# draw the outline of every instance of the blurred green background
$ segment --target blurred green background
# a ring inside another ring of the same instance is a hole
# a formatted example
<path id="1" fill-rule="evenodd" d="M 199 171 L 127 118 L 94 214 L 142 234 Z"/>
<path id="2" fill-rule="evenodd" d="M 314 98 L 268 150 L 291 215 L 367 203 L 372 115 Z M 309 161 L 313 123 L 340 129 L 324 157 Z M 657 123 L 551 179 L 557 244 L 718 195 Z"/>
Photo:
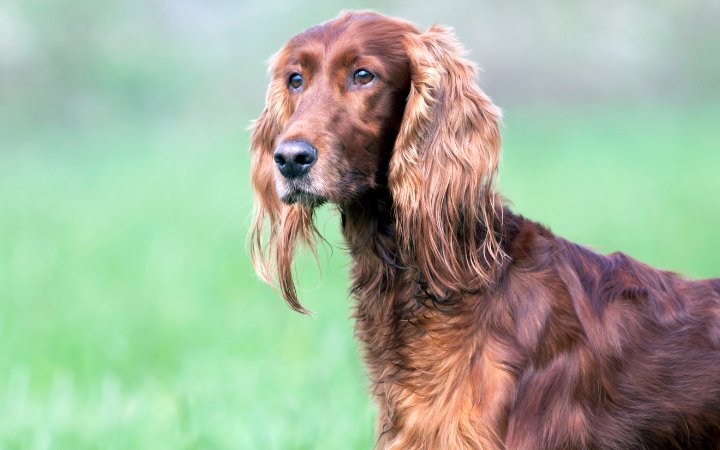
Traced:
<path id="1" fill-rule="evenodd" d="M 248 124 L 262 109 L 266 84 L 265 60 L 292 35 L 347 8 L 371 8 L 412 20 L 424 28 L 435 22 L 451 25 L 482 68 L 481 85 L 505 111 L 504 158 L 499 185 L 517 211 L 548 224 L 555 232 L 604 252 L 620 249 L 649 263 L 694 277 L 720 276 L 720 3 L 709 0 L 637 2 L 404 0 L 332 2 L 157 0 L 6 0 L 0 3 L 0 448 L 61 449 L 103 448 L 359 449 L 372 447 L 374 412 L 352 330 L 346 275 L 348 260 L 340 246 L 321 252 L 321 271 L 304 262 L 300 269 L 301 295 L 314 317 L 296 315 L 253 274 L 244 245 L 252 199 L 248 176 Z M 338 219 L 329 207 L 319 214 L 319 225 L 332 243 L 339 243 Z"/>

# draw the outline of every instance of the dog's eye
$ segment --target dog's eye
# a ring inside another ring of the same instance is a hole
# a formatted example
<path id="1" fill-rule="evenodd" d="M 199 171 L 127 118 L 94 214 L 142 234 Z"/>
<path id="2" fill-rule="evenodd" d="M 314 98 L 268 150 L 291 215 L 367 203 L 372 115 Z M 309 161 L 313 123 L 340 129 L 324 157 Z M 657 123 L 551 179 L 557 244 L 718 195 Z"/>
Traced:
<path id="1" fill-rule="evenodd" d="M 293 73 L 289 78 L 288 82 L 288 86 L 292 89 L 295 90 L 299 90 L 301 87 L 303 83 L 303 79 L 301 75 L 297 73 Z"/>
<path id="2" fill-rule="evenodd" d="M 372 73 L 365 69 L 361 68 L 361 69 L 356 70 L 353 76 L 353 81 L 358 85 L 366 85 L 372 81 L 376 77 Z"/>

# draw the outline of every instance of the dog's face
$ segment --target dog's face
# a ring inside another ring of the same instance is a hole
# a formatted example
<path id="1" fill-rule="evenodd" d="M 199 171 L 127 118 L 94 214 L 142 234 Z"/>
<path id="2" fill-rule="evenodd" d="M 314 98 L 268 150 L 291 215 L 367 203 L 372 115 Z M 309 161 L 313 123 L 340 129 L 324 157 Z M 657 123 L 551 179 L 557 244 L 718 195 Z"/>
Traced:
<path id="1" fill-rule="evenodd" d="M 273 83 L 284 107 L 284 123 L 279 124 L 273 150 L 275 188 L 280 199 L 287 204 L 298 202 L 312 207 L 327 201 L 339 204 L 348 202 L 387 179 L 388 162 L 402 117 L 410 82 L 410 68 L 402 36 L 414 31 L 409 24 L 380 15 L 368 14 L 361 18 L 339 19 L 313 27 L 291 39 L 277 55 L 272 69 Z"/>
<path id="2" fill-rule="evenodd" d="M 274 57 L 270 71 L 272 77 L 265 108 L 254 125 L 251 143 L 251 177 L 256 196 L 255 220 L 251 229 L 251 253 L 257 272 L 270 283 L 277 283 L 290 306 L 299 311 L 304 311 L 297 298 L 290 269 L 297 240 L 313 243 L 313 207 L 328 201 L 338 204 L 343 212 L 368 210 L 348 207 L 357 200 L 385 208 L 384 213 L 393 217 L 398 257 L 419 272 L 418 277 L 427 281 L 427 291 L 441 296 L 449 287 L 477 285 L 490 277 L 485 270 L 489 262 L 502 257 L 495 234 L 483 232 L 492 229 L 497 207 L 493 181 L 499 156 L 498 110 L 475 83 L 475 65 L 464 59 L 462 48 L 448 29 L 436 25 L 423 32 L 407 22 L 366 11 L 344 13 L 334 20 L 311 28 L 291 39 Z"/>

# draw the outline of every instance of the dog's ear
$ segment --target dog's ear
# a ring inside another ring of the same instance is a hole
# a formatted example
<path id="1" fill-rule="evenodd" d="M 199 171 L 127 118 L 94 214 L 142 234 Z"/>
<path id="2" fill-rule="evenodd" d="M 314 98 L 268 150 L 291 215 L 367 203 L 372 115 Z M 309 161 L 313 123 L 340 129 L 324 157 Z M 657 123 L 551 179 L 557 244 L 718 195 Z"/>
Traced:
<path id="1" fill-rule="evenodd" d="M 425 283 L 430 294 L 442 297 L 449 293 L 477 287 L 489 281 L 489 270 L 503 255 L 495 232 L 501 212 L 494 188 L 494 180 L 500 155 L 499 110 L 475 83 L 476 68 L 463 57 L 463 51 L 450 30 L 434 25 L 426 33 L 406 35 L 405 41 L 411 68 L 411 86 L 403 119 L 390 162 L 389 183 L 395 207 L 400 251 L 408 265 L 418 270 L 421 282 Z"/>
<path id="2" fill-rule="evenodd" d="M 271 60 L 269 71 L 272 78 L 267 94 L 265 107 L 259 118 L 253 123 L 250 149 L 251 159 L 251 179 L 255 194 L 255 204 L 254 217 L 249 236 L 250 254 L 255 270 L 261 278 L 274 287 L 278 286 L 288 305 L 293 309 L 302 313 L 309 313 L 298 301 L 292 273 L 292 263 L 298 239 L 305 242 L 313 248 L 315 231 L 312 210 L 299 204 L 289 205 L 283 204 L 277 193 L 275 186 L 276 169 L 273 157 L 277 137 L 282 131 L 290 115 L 288 102 L 287 87 L 277 68 L 284 55 L 283 49 Z"/>

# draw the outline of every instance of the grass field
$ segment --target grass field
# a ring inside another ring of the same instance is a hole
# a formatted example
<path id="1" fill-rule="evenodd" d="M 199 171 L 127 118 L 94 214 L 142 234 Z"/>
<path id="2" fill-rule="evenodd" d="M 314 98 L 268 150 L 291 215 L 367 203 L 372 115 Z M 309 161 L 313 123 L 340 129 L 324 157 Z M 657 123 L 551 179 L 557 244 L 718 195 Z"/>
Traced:
<path id="1" fill-rule="evenodd" d="M 340 247 L 322 253 L 322 273 L 307 263 L 300 269 L 301 295 L 315 316 L 303 317 L 290 311 L 273 291 L 255 279 L 244 244 L 252 198 L 248 180 L 247 136 L 242 123 L 199 121 L 168 125 L 139 121 L 73 130 L 47 126 L 14 137 L 0 136 L 0 432 L 0 448 L 221 449 L 364 449 L 372 446 L 374 413 L 353 335 L 346 279 L 347 259 Z M 499 185 L 517 211 L 548 224 L 555 232 L 603 251 L 621 249 L 639 259 L 695 277 L 720 276 L 720 109 L 637 106 L 617 108 L 505 111 L 505 155 Z M 331 242 L 338 242 L 338 219 L 328 208 L 320 214 L 319 223 Z"/>

